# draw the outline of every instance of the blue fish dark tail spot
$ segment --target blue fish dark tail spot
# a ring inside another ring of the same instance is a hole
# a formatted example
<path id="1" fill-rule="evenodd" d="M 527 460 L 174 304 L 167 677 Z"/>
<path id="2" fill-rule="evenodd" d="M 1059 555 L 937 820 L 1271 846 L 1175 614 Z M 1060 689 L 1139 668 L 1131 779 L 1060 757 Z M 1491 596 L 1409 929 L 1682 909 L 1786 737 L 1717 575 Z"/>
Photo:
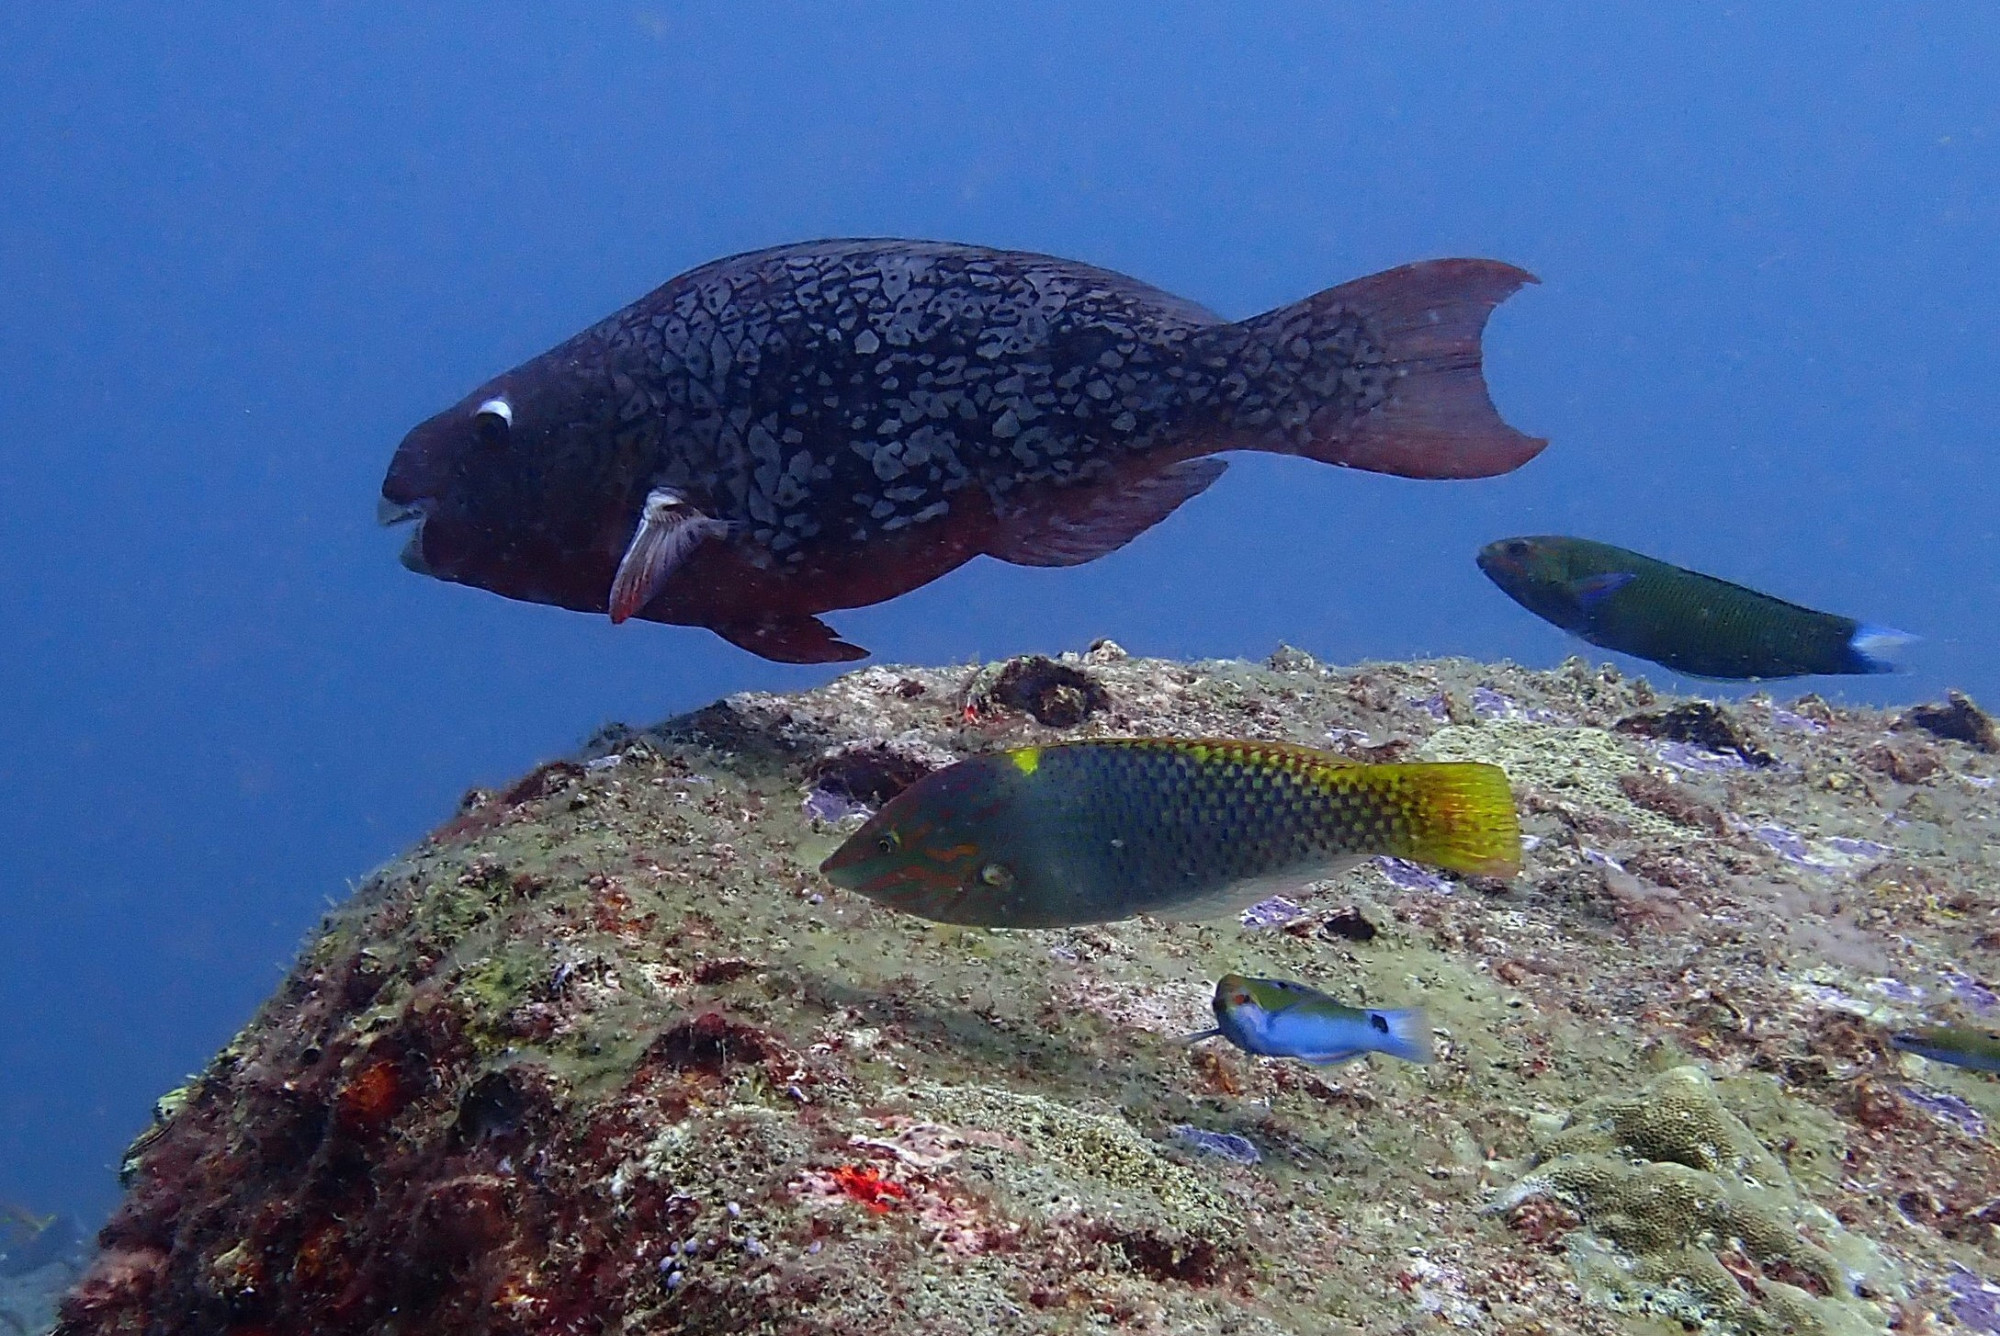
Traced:
<path id="1" fill-rule="evenodd" d="M 1425 1012 L 1419 1009 L 1370 1011 L 1369 1022 L 1376 1039 L 1372 1046 L 1377 1051 L 1409 1062 L 1426 1063 L 1432 1059 L 1432 1036 Z"/>
<path id="2" fill-rule="evenodd" d="M 1919 639 L 1915 635 L 1879 625 L 1862 624 L 1849 639 L 1849 648 L 1862 670 L 1871 673 L 1886 673 L 1898 671 L 1900 666 L 1895 657 L 1903 647 Z"/>

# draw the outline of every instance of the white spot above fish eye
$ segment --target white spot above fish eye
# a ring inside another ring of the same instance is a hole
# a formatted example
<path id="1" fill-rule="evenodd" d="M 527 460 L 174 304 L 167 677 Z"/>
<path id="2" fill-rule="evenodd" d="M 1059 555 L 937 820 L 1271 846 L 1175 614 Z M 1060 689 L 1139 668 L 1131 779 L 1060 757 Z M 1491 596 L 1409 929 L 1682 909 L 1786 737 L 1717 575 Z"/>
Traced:
<path id="1" fill-rule="evenodd" d="M 511 427 L 513 420 L 513 409 L 508 400 L 503 397 L 494 397 L 482 402 L 475 411 L 475 416 L 497 418 L 502 424 Z"/>

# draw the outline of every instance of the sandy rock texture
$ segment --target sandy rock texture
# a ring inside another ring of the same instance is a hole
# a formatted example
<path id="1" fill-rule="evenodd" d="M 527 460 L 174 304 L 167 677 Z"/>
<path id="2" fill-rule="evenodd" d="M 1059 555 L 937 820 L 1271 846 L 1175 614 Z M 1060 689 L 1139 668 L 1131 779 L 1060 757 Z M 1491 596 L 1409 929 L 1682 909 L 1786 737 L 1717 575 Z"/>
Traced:
<path id="1" fill-rule="evenodd" d="M 1992 737 L 1949 701 L 1925 720 L 1798 700 L 1685 701 L 1576 659 L 1551 673 L 1453 660 L 1330 669 L 1291 649 L 1264 663 L 1143 661 L 1105 643 L 1081 655 L 942 669 L 870 667 L 798 696 L 740 695 L 650 729 L 615 728 L 500 792 L 470 794 L 460 815 L 369 881 L 316 932 L 280 991 L 209 1067 L 167 1097 L 127 1161 L 129 1194 L 61 1313 L 63 1333 L 506 1333 L 1407 1332 L 1602 1333 L 2000 1330 L 1988 1276 L 2000 1275 L 2000 1085 L 1887 1048 L 1886 1029 L 1914 1020 L 1979 1024 L 2000 1006 L 2000 876 Z M 1498 760 L 1512 775 L 1530 845 L 1517 880 L 1468 882 L 1385 860 L 1263 904 L 1237 924 L 1133 922 L 1054 932 L 969 931 L 899 916 L 827 885 L 814 869 L 867 808 L 957 755 L 1024 742 L 1137 733 L 1287 739 L 1366 759 Z M 1429 1008 L 1438 1059 L 1316 1069 L 1181 1040 L 1206 1022 L 1211 981 L 1226 971 L 1293 977 L 1359 1004 Z"/>

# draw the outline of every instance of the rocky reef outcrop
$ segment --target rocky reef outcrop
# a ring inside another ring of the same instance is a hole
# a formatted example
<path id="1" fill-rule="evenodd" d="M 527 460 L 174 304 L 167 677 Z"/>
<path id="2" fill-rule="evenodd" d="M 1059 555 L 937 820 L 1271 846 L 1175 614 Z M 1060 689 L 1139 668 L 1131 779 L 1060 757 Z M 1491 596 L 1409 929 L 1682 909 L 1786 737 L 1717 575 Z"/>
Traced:
<path id="1" fill-rule="evenodd" d="M 1293 650 L 1262 664 L 1142 661 L 1105 643 L 1080 656 L 944 669 L 870 668 L 798 696 L 741 695 L 650 729 L 615 728 L 501 791 L 468 794 L 462 812 L 328 916 L 273 999 L 205 1069 L 167 1097 L 127 1160 L 128 1195 L 62 1310 L 63 1333 L 782 1333 L 1478 1331 L 1536 1333 L 1988 1330 L 2000 1257 L 2000 1086 L 1887 1048 L 1885 1028 L 1918 1018 L 1977 1024 L 2000 1007 L 2000 852 L 1991 837 L 2000 764 L 1957 703 L 1906 717 L 1798 700 L 1682 701 L 1578 660 L 1550 673 L 1452 660 L 1330 669 Z M 1530 847 L 1514 882 L 1468 881 L 1385 860 L 1260 905 L 1237 924 L 1128 923 L 1050 932 L 973 931 L 902 917 L 825 884 L 813 869 L 864 810 L 956 755 L 1026 741 L 1133 733 L 1282 738 L 1368 759 L 1497 760 L 1512 775 Z M 1204 1023 L 1210 981 L 1228 970 L 1291 977 L 1360 1004 L 1427 1007 L 1438 1038 L 1435 1062 L 1310 1068 L 1181 1040 Z"/>

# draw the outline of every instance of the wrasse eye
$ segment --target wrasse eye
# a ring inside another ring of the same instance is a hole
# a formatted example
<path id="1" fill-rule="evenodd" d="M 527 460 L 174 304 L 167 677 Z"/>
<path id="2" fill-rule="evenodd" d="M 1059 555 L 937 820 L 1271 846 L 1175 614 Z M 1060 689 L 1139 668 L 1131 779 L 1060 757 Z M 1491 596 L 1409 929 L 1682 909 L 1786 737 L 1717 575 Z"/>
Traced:
<path id="1" fill-rule="evenodd" d="M 997 889 L 1005 889 L 1013 885 L 1015 878 L 1011 870 L 1003 864 L 995 862 L 989 862 L 980 869 L 979 877 L 982 882 Z"/>
<path id="2" fill-rule="evenodd" d="M 892 830 L 885 833 L 876 840 L 876 848 L 879 853 L 886 856 L 894 854 L 901 849 L 901 840 L 898 832 Z"/>
<path id="3" fill-rule="evenodd" d="M 1252 1000 L 1246 991 L 1239 991 L 1229 995 L 1226 1000 L 1230 1006 L 1239 1007 L 1248 1006 Z"/>
<path id="4" fill-rule="evenodd" d="M 475 433 L 482 444 L 495 447 L 505 444 L 509 436 L 513 419 L 513 408 L 506 398 L 495 397 L 482 402 L 475 411 L 473 425 Z"/>

